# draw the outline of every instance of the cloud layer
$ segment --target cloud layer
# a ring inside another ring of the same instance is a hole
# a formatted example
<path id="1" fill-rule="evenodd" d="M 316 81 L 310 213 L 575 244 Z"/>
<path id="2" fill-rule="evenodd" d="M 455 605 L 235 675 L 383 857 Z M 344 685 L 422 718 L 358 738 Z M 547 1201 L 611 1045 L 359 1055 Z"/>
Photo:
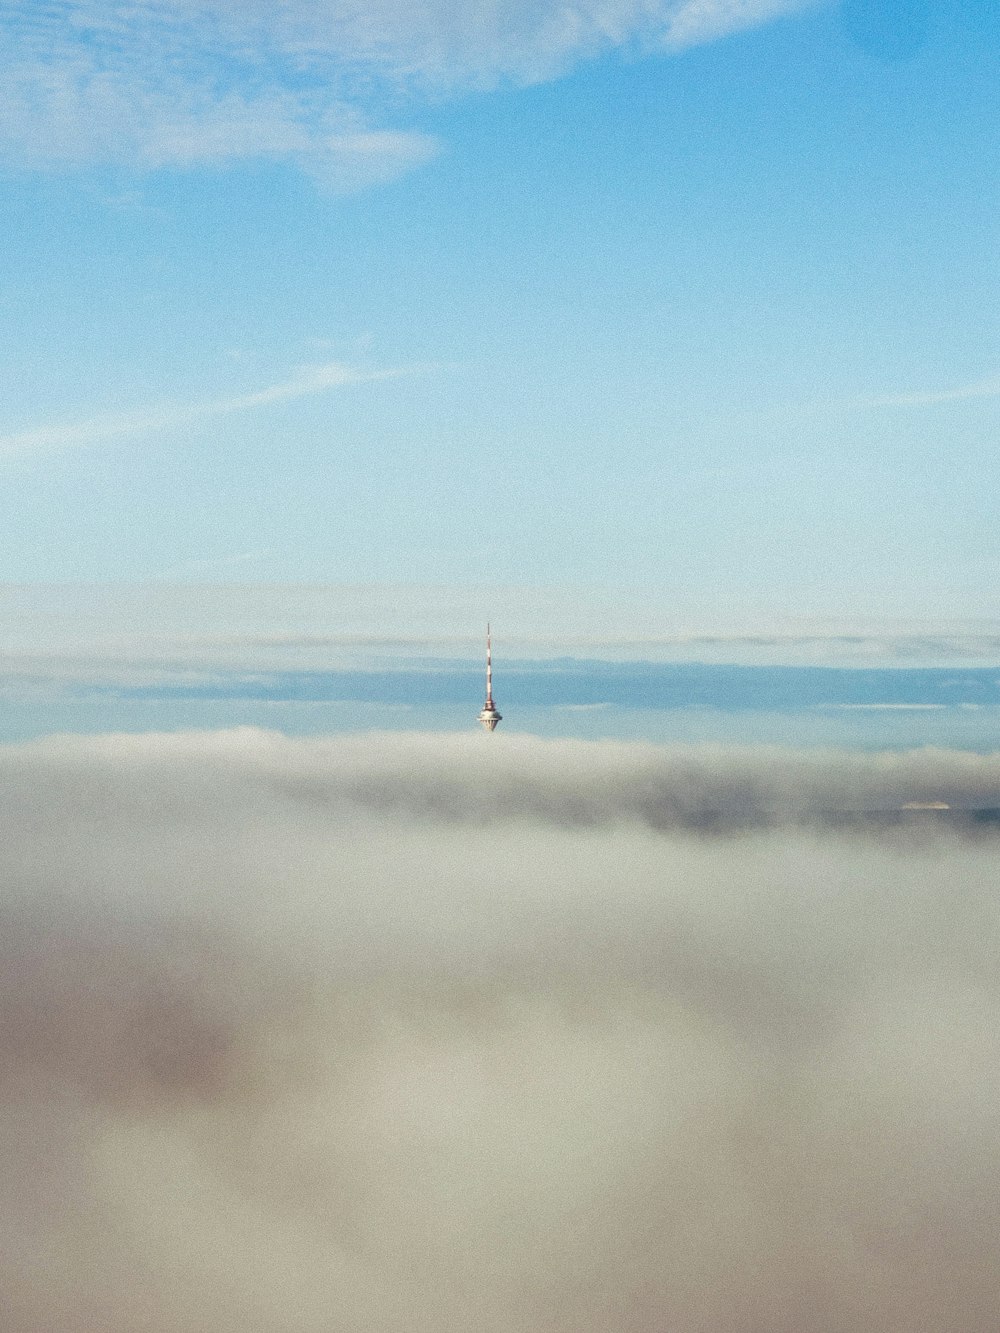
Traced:
<path id="1" fill-rule="evenodd" d="M 56 0 L 33 6 L 0 0 L 0 120 L 3 152 L 13 160 L 65 164 L 96 160 L 124 161 L 149 168 L 214 163 L 248 157 L 296 160 L 337 188 L 352 189 L 390 178 L 434 155 L 435 141 L 411 128 L 385 128 L 381 120 L 409 96 L 491 86 L 503 78 L 527 82 L 550 78 L 603 49 L 633 45 L 669 49 L 696 44 L 801 9 L 804 0 L 525 0 L 457 4 L 449 0 L 407 5 L 396 0 L 232 4 L 227 0 L 128 0 L 111 8 L 98 0 Z"/>
<path id="2" fill-rule="evenodd" d="M 5 645 L 0 679 L 37 675 L 49 679 L 144 683 L 258 673 L 376 670 L 425 662 L 478 668 L 484 644 L 476 629 L 488 612 L 493 616 L 498 664 L 572 658 L 583 662 L 670 663 L 863 668 L 994 666 L 1000 658 L 1000 620 L 988 619 L 891 620 L 859 617 L 821 620 L 736 608 L 692 608 L 667 592 L 647 597 L 625 590 L 576 586 L 522 587 L 508 585 L 226 584 L 206 559 L 213 582 L 162 582 L 144 585 L 0 585 L 0 640 Z M 242 548 L 213 553 L 225 579 L 229 561 L 245 553 Z M 307 384 L 305 375 L 263 391 L 269 394 Z M 231 410 L 245 399 L 215 400 L 212 411 Z"/>
<path id="3" fill-rule="evenodd" d="M 1000 1143 L 993 1089 L 999 1047 L 993 837 L 928 826 L 828 831 L 798 822 L 836 800 L 876 807 L 931 790 L 977 801 L 997 799 L 997 761 L 950 754 L 863 759 L 552 744 L 479 737 L 300 742 L 247 731 L 210 736 L 66 738 L 0 751 L 5 812 L 1 1055 L 5 1069 L 0 1304 L 10 1330 L 177 1330 L 573 1333 L 747 1330 L 829 1333 L 995 1326 Z M 690 810 L 733 812 L 726 838 L 691 833 Z"/>

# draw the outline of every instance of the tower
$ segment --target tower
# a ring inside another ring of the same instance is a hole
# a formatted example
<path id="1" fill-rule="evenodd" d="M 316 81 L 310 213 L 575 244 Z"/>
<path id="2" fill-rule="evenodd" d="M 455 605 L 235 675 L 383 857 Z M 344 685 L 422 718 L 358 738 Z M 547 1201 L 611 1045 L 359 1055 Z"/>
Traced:
<path id="1" fill-rule="evenodd" d="M 477 719 L 488 732 L 494 731 L 502 718 L 493 701 L 492 691 L 491 641 L 489 624 L 487 630 L 486 677 L 486 697 L 484 706 Z"/>

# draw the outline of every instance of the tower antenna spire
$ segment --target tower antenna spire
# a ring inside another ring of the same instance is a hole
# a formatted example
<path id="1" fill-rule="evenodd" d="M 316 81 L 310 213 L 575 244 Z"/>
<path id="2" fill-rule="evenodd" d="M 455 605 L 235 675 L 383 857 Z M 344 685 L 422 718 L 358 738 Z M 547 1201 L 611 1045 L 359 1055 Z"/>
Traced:
<path id="1" fill-rule="evenodd" d="M 477 718 L 487 731 L 492 732 L 503 718 L 495 706 L 492 694 L 492 670 L 490 626 L 488 622 L 486 641 L 486 697 L 484 706 Z"/>

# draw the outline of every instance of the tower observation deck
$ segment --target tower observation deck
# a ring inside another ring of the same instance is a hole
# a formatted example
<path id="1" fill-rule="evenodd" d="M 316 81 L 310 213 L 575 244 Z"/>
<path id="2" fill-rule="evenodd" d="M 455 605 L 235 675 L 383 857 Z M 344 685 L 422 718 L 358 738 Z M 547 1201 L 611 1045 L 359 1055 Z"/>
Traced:
<path id="1" fill-rule="evenodd" d="M 478 716 L 478 720 L 485 729 L 490 732 L 494 731 L 502 718 L 495 705 L 492 694 L 491 638 L 489 624 L 487 630 L 486 679 L 486 697 L 483 709 Z"/>

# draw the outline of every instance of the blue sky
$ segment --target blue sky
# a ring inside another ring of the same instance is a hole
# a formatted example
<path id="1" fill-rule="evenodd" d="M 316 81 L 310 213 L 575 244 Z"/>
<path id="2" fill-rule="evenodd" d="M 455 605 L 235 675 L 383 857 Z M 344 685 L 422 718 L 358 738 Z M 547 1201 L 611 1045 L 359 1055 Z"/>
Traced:
<path id="1" fill-rule="evenodd" d="M 9 581 L 205 581 L 528 586 L 621 587 L 694 613 L 904 617 L 993 616 L 997 579 L 995 443 L 1000 416 L 1000 297 L 996 245 L 1000 22 L 985 3 L 778 3 L 771 0 L 590 0 L 499 4 L 299 2 L 235 7 L 218 0 L 15 3 L 0 3 L 0 54 L 8 71 L 0 104 L 3 398 L 0 407 L 0 553 Z"/>

